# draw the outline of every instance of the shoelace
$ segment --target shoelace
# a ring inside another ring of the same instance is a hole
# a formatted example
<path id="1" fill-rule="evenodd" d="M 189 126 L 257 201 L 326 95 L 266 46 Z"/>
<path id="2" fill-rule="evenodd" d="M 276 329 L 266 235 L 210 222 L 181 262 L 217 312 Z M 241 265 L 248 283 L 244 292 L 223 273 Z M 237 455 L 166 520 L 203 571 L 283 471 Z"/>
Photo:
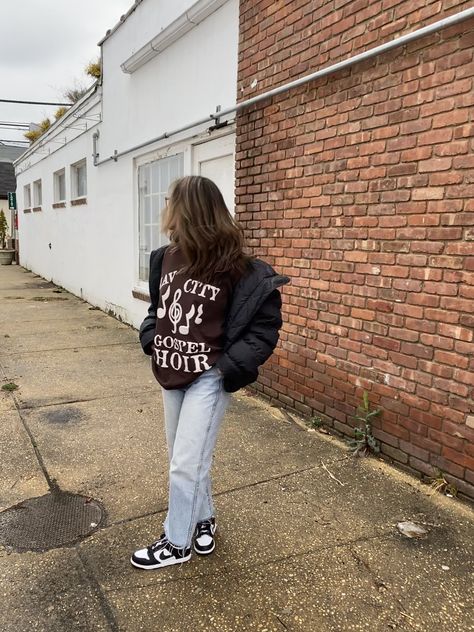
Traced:
<path id="1" fill-rule="evenodd" d="M 184 554 L 186 550 L 185 547 L 181 548 L 174 545 L 169 541 L 164 533 L 163 533 L 158 540 L 151 544 L 148 548 L 149 555 L 155 552 L 160 549 L 167 547 L 169 551 L 175 552 L 179 554 Z"/>
<path id="2" fill-rule="evenodd" d="M 164 533 L 163 533 L 158 540 L 154 542 L 148 547 L 150 551 L 154 552 L 159 549 L 161 548 L 168 542 L 166 537 Z"/>
<path id="3" fill-rule="evenodd" d="M 207 533 L 206 534 L 212 535 L 212 531 L 211 529 L 212 523 L 209 521 L 205 521 L 197 524 L 196 531 L 197 529 L 196 537 L 200 538 L 203 534 Z"/>

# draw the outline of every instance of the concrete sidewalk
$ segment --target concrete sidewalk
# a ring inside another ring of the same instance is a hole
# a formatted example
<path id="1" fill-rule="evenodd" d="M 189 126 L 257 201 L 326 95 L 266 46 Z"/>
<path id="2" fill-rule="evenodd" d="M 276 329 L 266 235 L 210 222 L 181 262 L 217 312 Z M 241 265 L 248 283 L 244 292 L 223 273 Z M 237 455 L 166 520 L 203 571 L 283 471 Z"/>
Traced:
<path id="1" fill-rule="evenodd" d="M 235 395 L 220 437 L 214 463 L 214 488 L 220 528 L 216 551 L 209 559 L 196 557 L 181 567 L 145 572 L 130 566 L 129 553 L 160 535 L 167 503 L 167 459 L 159 390 L 134 330 L 18 266 L 0 267 L 0 379 L 19 385 L 18 391 L 0 393 L 0 511 L 50 492 L 52 486 L 99 500 L 106 509 L 106 521 L 90 536 L 74 544 L 41 552 L 19 552 L 6 546 L 0 547 L 1 632 L 137 631 L 190 632 L 194 630 L 281 632 L 314 632 L 359 630 L 473 631 L 472 556 L 473 510 L 456 500 L 430 494 L 429 488 L 376 459 L 353 459 L 339 439 L 305 431 L 277 409 L 241 392 Z M 425 526 L 429 534 L 421 540 L 407 539 L 396 530 L 397 522 L 410 519 Z"/>

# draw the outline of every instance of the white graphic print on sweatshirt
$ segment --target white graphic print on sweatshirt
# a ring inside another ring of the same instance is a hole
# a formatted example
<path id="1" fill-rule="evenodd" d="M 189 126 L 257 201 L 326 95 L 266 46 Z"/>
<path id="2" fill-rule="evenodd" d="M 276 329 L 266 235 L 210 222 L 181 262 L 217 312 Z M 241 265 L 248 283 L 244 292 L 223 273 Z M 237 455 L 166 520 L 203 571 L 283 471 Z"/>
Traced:
<path id="1" fill-rule="evenodd" d="M 160 283 L 160 306 L 157 310 L 157 319 L 168 319 L 171 324 L 172 335 L 163 336 L 156 333 L 154 340 L 155 347 L 154 354 L 154 360 L 159 368 L 169 368 L 186 373 L 200 373 L 211 368 L 208 362 L 208 354 L 213 350 L 205 343 L 186 339 L 193 325 L 199 325 L 203 323 L 204 313 L 210 302 L 215 302 L 217 296 L 221 290 L 217 287 L 192 279 L 187 279 L 181 288 L 177 288 L 173 291 L 171 285 L 178 270 L 174 270 L 164 275 Z M 181 301 L 183 294 L 203 298 L 202 302 L 193 302 L 185 313 Z M 175 337 L 179 333 L 183 338 Z"/>

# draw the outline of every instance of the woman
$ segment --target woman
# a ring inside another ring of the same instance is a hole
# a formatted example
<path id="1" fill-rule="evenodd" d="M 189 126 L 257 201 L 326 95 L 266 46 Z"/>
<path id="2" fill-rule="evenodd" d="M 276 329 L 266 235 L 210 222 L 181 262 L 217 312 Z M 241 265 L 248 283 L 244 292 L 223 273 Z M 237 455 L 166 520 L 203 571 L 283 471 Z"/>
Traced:
<path id="1" fill-rule="evenodd" d="M 219 428 L 229 401 L 230 394 L 256 380 L 259 366 L 265 362 L 276 346 L 281 325 L 281 297 L 278 288 L 289 281 L 288 277 L 279 276 L 268 264 L 243 254 L 243 234 L 229 212 L 217 186 L 207 178 L 188 175 L 173 185 L 163 219 L 163 232 L 169 235 L 170 245 L 151 252 L 149 283 L 151 304 L 140 330 L 140 340 L 145 353 L 152 356 L 152 370 L 162 389 L 169 460 L 169 504 L 163 533 L 157 541 L 133 554 L 130 561 L 137 568 L 153 569 L 189 561 L 192 547 L 197 554 L 208 555 L 215 549 L 216 518 L 211 492 L 210 472 L 212 456 Z"/>

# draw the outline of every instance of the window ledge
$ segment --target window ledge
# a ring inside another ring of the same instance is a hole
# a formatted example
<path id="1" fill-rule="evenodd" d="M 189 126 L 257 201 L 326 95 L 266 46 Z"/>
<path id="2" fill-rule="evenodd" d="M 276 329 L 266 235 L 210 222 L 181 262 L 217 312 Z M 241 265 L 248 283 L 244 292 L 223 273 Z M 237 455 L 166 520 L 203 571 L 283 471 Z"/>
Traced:
<path id="1" fill-rule="evenodd" d="M 59 208 L 66 208 L 66 204 L 67 203 L 63 202 L 52 203 L 52 207 L 56 209 Z"/>
<path id="2" fill-rule="evenodd" d="M 42 211 L 42 207 L 40 206 L 36 206 L 38 207 L 33 207 L 32 210 L 34 212 L 38 212 Z"/>
<path id="3" fill-rule="evenodd" d="M 23 209 L 23 212 L 26 213 L 31 213 L 31 208 L 27 208 Z"/>
<path id="4" fill-rule="evenodd" d="M 141 300 L 145 302 L 150 303 L 151 301 L 149 294 L 143 290 L 139 289 L 133 289 L 132 292 L 132 296 L 137 299 Z"/>
<path id="5" fill-rule="evenodd" d="M 85 197 L 80 197 L 82 198 L 78 198 L 71 200 L 71 205 L 74 206 L 83 205 L 87 204 L 87 198 Z"/>

